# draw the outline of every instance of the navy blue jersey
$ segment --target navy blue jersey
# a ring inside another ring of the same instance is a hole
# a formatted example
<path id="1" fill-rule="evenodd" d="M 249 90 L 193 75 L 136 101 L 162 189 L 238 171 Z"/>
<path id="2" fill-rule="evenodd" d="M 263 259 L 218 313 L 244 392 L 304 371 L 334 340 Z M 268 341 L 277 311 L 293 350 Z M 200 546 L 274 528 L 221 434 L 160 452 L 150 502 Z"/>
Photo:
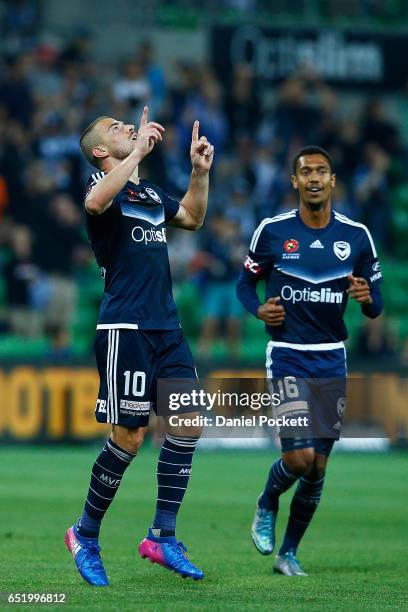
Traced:
<path id="1" fill-rule="evenodd" d="M 296 344 L 313 344 L 338 342 L 347 338 L 347 331 L 343 319 L 348 297 L 347 290 L 350 284 L 346 276 L 351 273 L 367 280 L 373 295 L 380 296 L 375 301 L 375 307 L 363 306 L 363 312 L 369 316 L 376 316 L 381 297 L 376 287 L 382 277 L 375 247 L 369 231 L 363 224 L 354 221 L 332 210 L 329 224 L 324 228 L 317 229 L 306 226 L 301 219 L 297 209 L 262 221 L 254 233 L 238 285 L 238 296 L 244 298 L 244 288 L 250 284 L 255 285 L 261 278 L 266 280 L 265 300 L 279 295 L 286 314 L 284 322 L 281 326 L 267 327 L 267 332 L 272 336 L 273 340 Z M 242 299 L 245 306 L 255 315 L 259 302 L 251 304 Z"/>
<path id="2" fill-rule="evenodd" d="M 173 299 L 171 278 L 167 247 L 165 223 L 175 216 L 179 208 L 179 202 L 170 197 L 154 184 L 146 180 L 140 180 L 139 184 L 128 181 L 105 212 L 99 215 L 91 215 L 86 212 L 86 228 L 98 264 L 105 280 L 104 294 L 101 304 L 97 328 L 102 329 L 112 328 L 173 330 L 180 327 L 176 306 Z M 99 180 L 105 175 L 102 171 L 91 175 L 86 187 L 87 196 Z"/>

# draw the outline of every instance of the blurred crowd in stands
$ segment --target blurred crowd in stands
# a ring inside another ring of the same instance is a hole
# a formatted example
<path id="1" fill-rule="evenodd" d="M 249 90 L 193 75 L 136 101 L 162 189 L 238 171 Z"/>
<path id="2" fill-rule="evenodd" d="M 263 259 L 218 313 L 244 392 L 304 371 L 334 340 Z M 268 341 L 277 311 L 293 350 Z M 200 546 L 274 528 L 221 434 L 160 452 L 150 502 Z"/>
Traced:
<path id="1" fill-rule="evenodd" d="M 291 158 L 302 145 L 314 143 L 328 149 L 333 157 L 338 178 L 334 207 L 343 213 L 368 225 L 382 254 L 394 256 L 392 190 L 404 180 L 408 142 L 408 97 L 403 93 L 391 104 L 371 95 L 340 93 L 320 80 L 309 66 L 274 88 L 256 81 L 247 65 L 237 66 L 230 82 L 221 82 L 209 65 L 179 61 L 172 79 L 168 81 L 149 41 L 135 41 L 134 54 L 106 65 L 94 60 L 91 34 L 83 29 L 67 45 L 35 42 L 36 15 L 28 12 L 24 15 L 8 15 L 7 32 L 13 44 L 0 60 L 0 260 L 5 291 L 2 330 L 25 336 L 47 334 L 64 346 L 75 311 L 84 271 L 95 264 L 83 230 L 82 208 L 84 184 L 92 169 L 80 156 L 78 143 L 81 130 L 98 115 L 110 115 L 138 125 L 142 108 L 147 103 L 151 117 L 166 125 L 165 137 L 142 166 L 140 175 L 150 178 L 172 195 L 182 197 L 188 184 L 190 172 L 189 147 L 193 120 L 200 119 L 200 131 L 215 145 L 216 153 L 212 174 L 209 212 L 204 229 L 197 233 L 169 231 L 169 247 L 175 286 L 195 285 L 200 303 L 190 303 L 190 309 L 201 311 L 201 329 L 196 331 L 199 351 L 208 355 L 213 339 L 224 332 L 231 354 L 238 351 L 244 314 L 235 297 L 234 284 L 254 229 L 261 219 L 297 206 L 297 197 L 289 182 Z M 389 336 L 379 324 L 359 341 L 363 351 L 388 355 L 397 349 L 380 341 Z"/>

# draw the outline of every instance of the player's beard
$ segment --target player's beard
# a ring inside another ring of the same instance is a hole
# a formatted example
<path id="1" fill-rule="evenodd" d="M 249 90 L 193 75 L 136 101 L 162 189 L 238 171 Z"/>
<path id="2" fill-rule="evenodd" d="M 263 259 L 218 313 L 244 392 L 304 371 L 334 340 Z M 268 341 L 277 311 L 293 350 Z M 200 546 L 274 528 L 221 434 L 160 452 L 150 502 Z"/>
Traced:
<path id="1" fill-rule="evenodd" d="M 116 147 L 112 152 L 113 156 L 117 159 L 118 159 L 122 160 L 127 158 L 133 150 L 135 146 L 135 140 L 129 140 L 128 142 Z"/>

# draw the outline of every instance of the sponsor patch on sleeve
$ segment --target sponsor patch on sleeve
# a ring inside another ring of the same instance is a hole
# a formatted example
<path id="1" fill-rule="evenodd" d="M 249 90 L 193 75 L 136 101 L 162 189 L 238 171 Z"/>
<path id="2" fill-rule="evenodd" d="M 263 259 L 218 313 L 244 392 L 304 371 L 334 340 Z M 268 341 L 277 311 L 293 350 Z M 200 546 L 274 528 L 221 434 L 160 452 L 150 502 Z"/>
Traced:
<path id="1" fill-rule="evenodd" d="M 254 274 L 258 274 L 262 272 L 262 270 L 259 264 L 255 261 L 248 255 L 247 255 L 244 261 L 244 268 L 250 272 Z"/>

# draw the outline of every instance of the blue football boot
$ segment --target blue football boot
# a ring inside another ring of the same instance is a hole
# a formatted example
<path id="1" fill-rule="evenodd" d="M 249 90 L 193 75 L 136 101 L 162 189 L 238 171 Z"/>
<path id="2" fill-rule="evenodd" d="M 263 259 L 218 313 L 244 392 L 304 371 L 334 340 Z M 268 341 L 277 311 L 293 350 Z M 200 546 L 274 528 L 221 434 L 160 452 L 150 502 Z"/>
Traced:
<path id="1" fill-rule="evenodd" d="M 71 553 L 74 559 L 77 568 L 81 576 L 89 583 L 94 586 L 108 586 L 109 582 L 100 556 L 100 549 L 97 538 L 84 538 L 77 535 L 75 526 L 68 529 L 64 537 L 65 542 L 68 549 Z"/>
<path id="2" fill-rule="evenodd" d="M 268 555 L 272 554 L 275 544 L 275 527 L 277 512 L 268 510 L 264 508 L 260 508 L 257 506 L 251 530 L 252 539 L 255 546 L 260 553 L 264 555 Z"/>
<path id="3" fill-rule="evenodd" d="M 273 572 L 282 574 L 286 576 L 308 576 L 308 574 L 304 571 L 295 555 L 295 551 L 291 550 L 282 555 L 278 555 L 275 560 L 273 568 Z"/>
<path id="4" fill-rule="evenodd" d="M 204 573 L 190 562 L 187 554 L 187 550 L 183 543 L 177 541 L 175 537 L 168 537 L 156 538 L 150 528 L 148 535 L 140 544 L 138 549 L 142 558 L 148 558 L 153 563 L 157 563 L 169 570 L 181 575 L 184 578 L 190 577 L 198 581 L 204 577 Z"/>

